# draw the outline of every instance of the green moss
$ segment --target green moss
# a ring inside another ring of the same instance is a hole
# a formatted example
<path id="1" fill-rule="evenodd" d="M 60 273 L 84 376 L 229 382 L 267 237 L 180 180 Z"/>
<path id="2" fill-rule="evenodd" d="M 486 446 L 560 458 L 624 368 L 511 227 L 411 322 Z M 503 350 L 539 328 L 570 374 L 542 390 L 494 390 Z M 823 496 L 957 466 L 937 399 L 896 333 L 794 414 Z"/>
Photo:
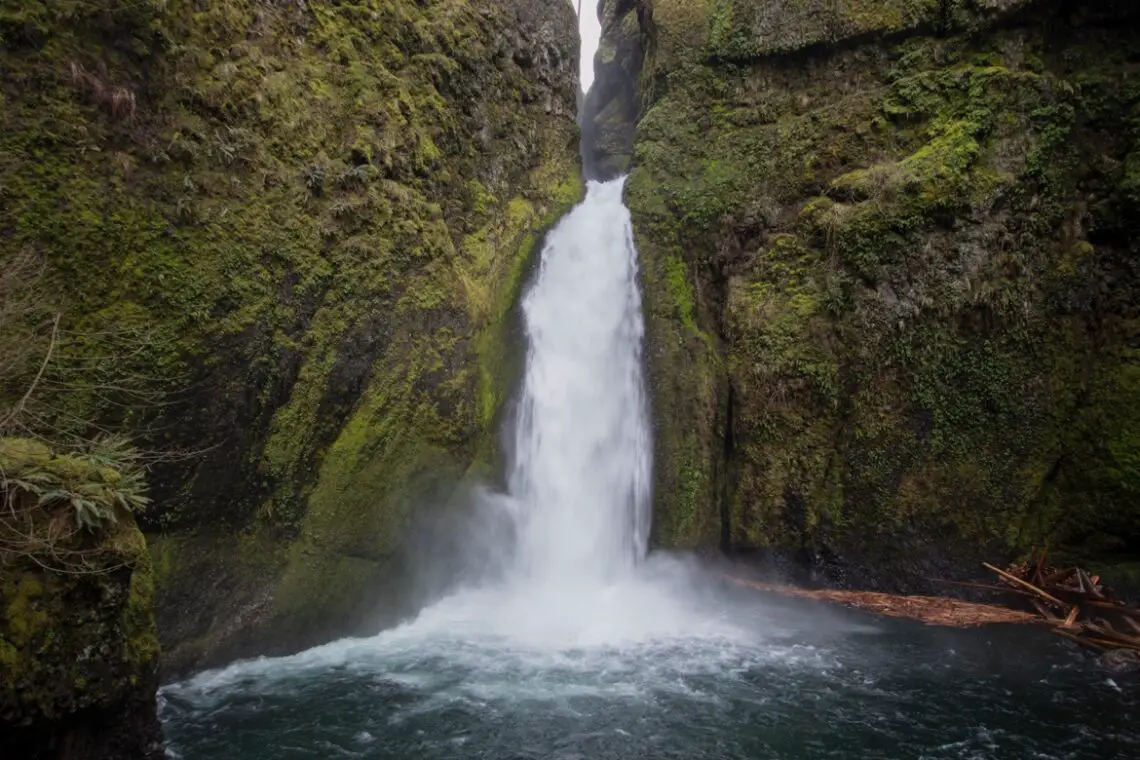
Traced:
<path id="1" fill-rule="evenodd" d="M 156 589 L 160 590 L 169 582 L 179 574 L 179 551 L 176 543 L 162 537 L 155 537 L 148 545 L 150 558 L 154 573 L 154 581 Z"/>
<path id="2" fill-rule="evenodd" d="M 146 559 L 144 538 L 126 514 L 95 542 L 87 535 L 58 540 L 52 552 L 38 557 L 7 555 L 0 586 L 0 712 L 15 725 L 64 723 L 76 713 L 93 709 L 113 711 L 125 700 L 138 700 L 141 705 L 153 699 L 157 683 L 158 642 L 155 632 L 151 569 Z M 62 556 L 72 561 L 66 573 L 48 568 Z M 76 549 L 83 549 L 82 564 L 77 563 Z M 39 522 L 35 514 L 28 519 Z"/>
<path id="3" fill-rule="evenodd" d="M 0 469 L 7 473 L 14 473 L 31 466 L 44 467 L 48 466 L 53 456 L 50 447 L 43 443 L 32 439 L 25 438 L 3 437 L 0 441 Z"/>
<path id="4" fill-rule="evenodd" d="M 717 454 L 718 388 L 723 368 L 715 354 L 711 334 L 702 328 L 699 265 L 683 257 L 683 236 L 690 225 L 672 212 L 662 190 L 671 191 L 642 165 L 635 169 L 627 182 L 627 203 L 634 213 L 644 212 L 640 219 L 635 215 L 635 236 L 640 256 L 648 342 L 657 349 L 647 352 L 648 381 L 652 400 L 652 414 L 656 421 L 654 483 L 654 540 L 664 546 L 692 548 L 717 540 L 716 517 L 706 507 L 715 500 L 719 482 L 714 469 Z"/>
<path id="5" fill-rule="evenodd" d="M 155 580 L 152 567 L 140 533 L 139 538 L 140 548 L 133 556 L 134 561 L 126 603 L 122 612 L 121 626 L 126 635 L 123 658 L 135 669 L 145 672 L 147 663 L 156 663 L 161 652 L 154 622 L 155 596 Z"/>
<path id="6" fill-rule="evenodd" d="M 657 45 L 654 58 L 673 71 L 679 62 L 701 57 L 717 61 L 745 62 L 767 55 L 792 52 L 823 44 L 838 43 L 855 38 L 923 29 L 934 29 L 942 24 L 945 3 L 938 0 L 807 0 L 773 9 L 751 0 L 703 0 L 699 2 L 685 2 L 678 0 L 654 0 L 653 19 Z"/>
<path id="7" fill-rule="evenodd" d="M 0 3 L 0 199 L 0 262 L 24 249 L 42 252 L 48 268 L 41 288 L 46 311 L 64 313 L 58 355 L 68 360 L 42 387 L 70 389 L 43 396 L 44 421 L 67 434 L 89 424 L 137 431 L 149 448 L 201 454 L 158 466 L 155 479 L 167 486 L 150 523 L 168 532 L 154 553 L 159 594 L 188 608 L 186 618 L 227 618 L 229 600 L 181 593 L 205 568 L 196 555 L 209 556 L 250 605 L 280 585 L 280 604 L 242 624 L 272 619 L 286 631 L 282 609 L 320 608 L 331 631 L 362 581 L 357 565 L 381 566 L 420 496 L 433 500 L 473 463 L 490 461 L 492 429 L 510 379 L 507 319 L 542 231 L 581 196 L 571 80 L 577 40 L 544 31 L 570 29 L 571 8 L 482 8 L 460 0 L 419 3 L 366 0 L 355 4 L 295 4 L 266 13 L 245 3 L 221 2 L 198 7 L 182 3 Z M 545 45 L 534 66 L 502 65 L 494 53 L 521 23 L 544 32 L 517 42 L 519 54 Z M 234 536 L 258 536 L 255 568 L 219 556 Z M 196 630 L 186 635 L 209 649 L 218 638 Z M 5 379 L 0 392 L 27 387 L 24 378 Z M 318 605 L 328 587 L 337 587 L 337 604 Z M 111 364 L 114 373 L 93 377 L 88 368 Z"/>
<path id="8" fill-rule="evenodd" d="M 424 468 L 424 460 L 437 460 L 439 454 L 458 445 L 457 431 L 443 418 L 434 403 L 417 391 L 416 382 L 423 373 L 437 371 L 450 338 L 445 334 L 414 339 L 417 346 L 406 355 L 418 358 L 408 365 L 392 364 L 390 372 L 376 374 L 360 405 L 332 445 L 308 499 L 309 508 L 302 524 L 303 535 L 342 551 L 361 556 L 381 556 L 394 548 L 403 520 L 413 504 L 388 505 L 389 492 L 413 481 Z M 442 479 L 455 470 L 454 466 L 439 471 Z M 408 501 L 415 494 L 405 494 Z"/>
<path id="9" fill-rule="evenodd" d="M 710 527 L 705 506 L 712 497 L 714 484 L 708 456 L 697 434 L 691 434 L 682 440 L 676 452 L 662 464 L 670 470 L 676 490 L 671 496 L 669 509 L 658 513 L 654 530 L 657 543 L 677 549 L 692 550 L 706 544 L 710 538 Z"/>
<path id="10" fill-rule="evenodd" d="M 941 21 L 944 3 L 938 0 L 809 0 L 780 8 L 777 12 L 749 0 L 717 0 L 709 16 L 710 30 L 707 55 L 716 60 L 746 61 L 761 56 L 800 50 L 815 45 L 840 42 L 854 38 L 936 27 Z"/>
<path id="11" fill-rule="evenodd" d="M 1120 368 L 1112 390 L 1112 403 L 1118 414 L 1128 415 L 1118 418 L 1106 436 L 1105 445 L 1108 456 L 1105 473 L 1113 482 L 1115 488 L 1128 493 L 1140 493 L 1140 436 L 1137 432 L 1135 403 L 1140 400 L 1140 368 L 1134 363 Z"/>
<path id="12" fill-rule="evenodd" d="M 20 663 L 20 652 L 13 644 L 0 638 L 0 669 L 7 673 L 11 673 L 15 672 Z"/>
<path id="13" fill-rule="evenodd" d="M 1065 434 L 1066 450 L 1069 456 L 1077 457 L 1083 464 L 1082 468 L 1064 473 L 1063 485 L 1085 497 L 1079 502 L 1060 505 L 1053 518 L 1071 535 L 1081 540 L 1083 547 L 1078 553 L 1085 558 L 1097 559 L 1099 555 L 1117 555 L 1126 550 L 1129 537 L 1140 534 L 1140 518 L 1133 506 L 1140 480 L 1140 438 L 1136 434 L 1136 405 L 1140 398 L 1140 358 L 1132 348 L 1118 348 L 1111 360 L 1085 389 L 1090 396 Z"/>
<path id="14" fill-rule="evenodd" d="M 477 347 L 479 359 L 478 395 L 478 418 L 484 430 L 493 431 L 498 412 L 510 392 L 510 385 L 518 375 L 520 364 L 517 355 L 512 357 L 512 348 L 517 342 L 508 333 L 510 312 L 519 299 L 527 271 L 535 256 L 541 253 L 537 248 L 542 233 L 551 226 L 583 198 L 584 186 L 578 170 L 576 166 L 538 176 L 534 179 L 549 188 L 550 205 L 543 209 L 537 209 L 520 197 L 510 201 L 505 228 L 494 231 L 499 250 L 513 251 L 513 255 L 503 260 L 498 269 L 484 272 L 484 288 L 488 293 L 486 310 L 480 312 L 483 328 Z"/>
<path id="15" fill-rule="evenodd" d="M 657 424 L 657 513 L 664 526 L 714 520 L 724 510 L 732 544 L 850 555 L 900 566 L 931 537 L 971 558 L 1043 543 L 1092 546 L 1093 535 L 1137 536 L 1130 498 L 1133 457 L 1129 413 L 1108 411 L 1131 402 L 1130 360 L 1118 350 L 1132 341 L 1133 278 L 1118 269 L 1130 256 L 1129 200 L 1137 93 L 1126 76 L 1135 13 L 1121 6 L 1107 11 L 1118 31 L 1074 21 L 1062 49 L 1047 44 L 1043 24 L 993 25 L 1021 3 L 986 6 L 931 2 L 809 3 L 775 9 L 755 3 L 719 0 L 683 10 L 665 2 L 643 21 L 648 42 L 634 170 L 628 192 L 644 274 L 650 384 Z M 686 338 L 705 333 L 711 354 Z M 677 540 L 667 528 L 658 537 L 666 545 Z"/>
<path id="16" fill-rule="evenodd" d="M 694 300 L 689 284 L 685 265 L 683 261 L 676 257 L 670 256 L 665 259 L 665 273 L 668 289 L 683 325 L 690 330 L 696 331 L 696 326 L 694 318 Z"/>
<path id="17" fill-rule="evenodd" d="M 43 596 L 44 590 L 42 584 L 34 578 L 25 577 L 15 584 L 14 588 L 6 591 L 4 595 L 7 602 L 5 613 L 7 621 L 5 636 L 9 644 L 17 648 L 22 648 L 27 646 L 43 633 L 51 619 L 38 601 Z"/>

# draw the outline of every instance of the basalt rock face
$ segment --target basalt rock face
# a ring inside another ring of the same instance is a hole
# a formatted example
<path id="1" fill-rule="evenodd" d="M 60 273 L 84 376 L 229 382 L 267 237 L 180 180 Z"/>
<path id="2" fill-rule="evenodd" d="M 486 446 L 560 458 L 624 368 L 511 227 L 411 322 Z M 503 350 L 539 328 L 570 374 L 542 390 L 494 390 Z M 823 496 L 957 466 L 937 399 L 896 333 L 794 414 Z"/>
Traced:
<path id="1" fill-rule="evenodd" d="M 5 617 L 0 624 L 0 732 L 6 755 L 31 760 L 121 760 L 128 757 L 158 760 L 164 757 L 155 700 L 159 679 L 159 647 L 155 632 L 152 572 L 143 536 L 133 522 L 121 524 L 99 545 L 100 566 L 81 574 L 56 573 L 31 562 L 4 565 L 0 586 L 0 605 Z"/>
<path id="2" fill-rule="evenodd" d="M 1130 2 L 907 0 L 784 2 L 778 0 L 644 0 L 606 3 L 606 51 L 641 45 L 633 95 L 604 113 L 636 113 L 633 170 L 626 188 L 642 262 L 648 333 L 647 357 L 656 432 L 655 535 L 660 546 L 712 547 L 809 566 L 828 582 L 906 590 L 928 587 L 925 578 L 975 572 L 978 562 L 1046 545 L 1084 560 L 1114 563 L 1108 578 L 1135 584 L 1123 571 L 1140 552 L 1139 440 L 1135 434 L 1140 388 L 1136 263 L 1140 242 L 1140 8 Z M 629 74 L 628 60 L 613 64 L 600 54 L 599 82 Z M 599 115 L 593 129 L 621 133 L 631 123 Z"/>
<path id="3" fill-rule="evenodd" d="M 392 558 L 415 509 L 446 501 L 465 474 L 493 470 L 495 420 L 513 374 L 508 316 L 537 236 L 581 194 L 576 123 L 578 42 L 571 4 L 528 0 L 309 2 L 2 2 L 0 9 L 0 256 L 32 251 L 46 262 L 42 294 L 62 312 L 60 356 L 118 356 L 122 370 L 115 384 L 70 383 L 54 407 L 57 428 L 76 419 L 130 432 L 138 444 L 163 455 L 151 471 L 153 507 L 144 518 L 156 571 L 159 628 L 167 676 L 236 656 L 288 651 L 369 625 L 393 571 Z"/>

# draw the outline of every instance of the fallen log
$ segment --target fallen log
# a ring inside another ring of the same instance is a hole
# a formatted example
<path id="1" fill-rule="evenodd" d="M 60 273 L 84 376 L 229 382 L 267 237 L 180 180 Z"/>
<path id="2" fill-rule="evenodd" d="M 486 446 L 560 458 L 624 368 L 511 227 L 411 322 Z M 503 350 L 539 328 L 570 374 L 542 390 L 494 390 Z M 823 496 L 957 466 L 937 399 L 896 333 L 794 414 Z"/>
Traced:
<path id="1" fill-rule="evenodd" d="M 1067 568 L 1069 569 L 1060 570 L 1045 576 L 1042 580 L 1042 585 L 1047 586 L 1058 585 L 1066 581 L 1076 573 L 1076 568 Z"/>
<path id="2" fill-rule="evenodd" d="M 1059 570 L 1045 567 L 1044 556 L 1035 562 L 1012 566 L 1006 571 L 984 562 L 984 567 L 997 574 L 1003 583 L 996 585 L 957 581 L 938 580 L 934 582 L 1004 594 L 1009 603 L 1025 605 L 1024 611 L 1003 605 L 968 602 L 946 597 L 912 596 L 875 592 L 801 588 L 787 585 L 746 580 L 725 573 L 721 576 L 731 583 L 778 595 L 833 603 L 889 617 L 915 620 L 928 625 L 965 628 L 993 624 L 1041 624 L 1059 635 L 1090 648 L 1140 658 L 1140 612 L 1111 599 L 1108 590 L 1101 590 L 1100 579 L 1078 568 Z M 1041 586 L 1026 579 L 1030 574 Z"/>
<path id="3" fill-rule="evenodd" d="M 1059 624 L 1063 622 L 1060 618 L 1053 614 L 1046 606 L 1036 599 L 1031 599 L 1030 603 L 1037 611 L 1045 621 L 1051 624 Z"/>
<path id="4" fill-rule="evenodd" d="M 908 596 L 874 592 L 805 589 L 786 585 L 744 580 L 727 574 L 721 574 L 726 580 L 737 585 L 783 596 L 823 601 L 860 609 L 889 617 L 915 620 L 930 625 L 965 628 L 994 624 L 1020 624 L 1041 622 L 1036 615 L 999 606 L 962 601 L 946 597 Z"/>
<path id="5" fill-rule="evenodd" d="M 1007 586 L 1002 586 L 998 585 L 930 578 L 929 582 L 938 584 L 961 587 L 1008 594 L 1013 594 L 1032 598 L 1034 595 L 1029 592 Z"/>
<path id="6" fill-rule="evenodd" d="M 1044 553 L 1036 561 L 1013 565 L 1004 570 L 983 562 L 984 567 L 994 572 L 1010 586 L 1000 589 L 1004 594 L 1024 596 L 1026 588 L 1034 593 L 1028 602 L 1055 633 L 1096 649 L 1119 650 L 1140 653 L 1140 638 L 1134 634 L 1140 632 L 1140 613 L 1112 599 L 1109 591 L 1100 585 L 1100 577 L 1092 575 L 1078 567 L 1060 570 L 1046 567 Z M 1063 618 L 1054 613 L 1048 606 L 1053 605 L 1064 612 Z M 1016 597 L 1010 597 L 1010 603 L 1016 602 Z M 1029 581 L 1030 572 L 1035 583 Z"/>
<path id="7" fill-rule="evenodd" d="M 986 568 L 997 573 L 1004 578 L 1028 589 L 1038 595 L 1042 598 L 1067 610 L 1069 606 L 1060 600 L 1027 581 L 1012 574 L 987 563 L 982 564 Z"/>

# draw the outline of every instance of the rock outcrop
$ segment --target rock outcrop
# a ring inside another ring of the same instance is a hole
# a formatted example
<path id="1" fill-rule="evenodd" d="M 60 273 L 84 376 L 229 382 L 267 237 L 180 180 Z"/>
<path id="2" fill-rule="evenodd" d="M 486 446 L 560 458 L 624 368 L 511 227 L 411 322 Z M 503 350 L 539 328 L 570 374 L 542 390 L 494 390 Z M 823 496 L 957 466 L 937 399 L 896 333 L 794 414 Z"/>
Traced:
<path id="1" fill-rule="evenodd" d="M 42 299 L 61 314 L 59 363 L 114 359 L 116 382 L 76 382 L 76 373 L 38 388 L 55 429 L 97 424 L 130 432 L 138 444 L 162 456 L 151 472 L 155 506 L 143 521 L 155 561 L 159 632 L 168 676 L 237 656 L 288 651 L 375 624 L 374 611 L 390 591 L 394 552 L 415 509 L 445 502 L 466 473 L 494 471 L 494 422 L 512 377 L 511 310 L 538 236 L 581 196 L 576 115 L 578 47 L 573 8 L 566 2 L 431 0 L 427 2 L 105 2 L 0 2 L 0 250 L 5 260 L 30 251 L 45 262 Z"/>
<path id="2" fill-rule="evenodd" d="M 146 543 L 131 514 L 113 501 L 113 495 L 121 492 L 123 471 L 101 458 L 57 453 L 40 443 L 24 439 L 0 438 L 0 665 L 0 741 L 6 757 L 34 760 L 116 760 L 164 757 L 155 700 L 159 677 L 159 647 L 154 620 L 154 579 Z M 74 500 L 94 499 L 94 509 L 108 508 L 106 524 L 94 531 L 76 525 Z"/>
<path id="3" fill-rule="evenodd" d="M 614 136 L 612 166 L 625 165 L 627 131 L 636 128 L 628 193 L 643 268 L 656 439 L 656 539 L 667 547 L 721 547 L 807 565 L 832 582 L 904 590 L 927 588 L 923 578 L 976 570 L 976 562 L 1046 544 L 1092 562 L 1140 555 L 1136 418 L 1140 393 L 1136 314 L 1140 299 L 1135 267 L 1140 236 L 1140 8 L 1129 2 L 1070 3 L 1050 0 L 807 0 L 609 0 L 598 76 L 609 94 L 592 111 L 594 131 Z"/>

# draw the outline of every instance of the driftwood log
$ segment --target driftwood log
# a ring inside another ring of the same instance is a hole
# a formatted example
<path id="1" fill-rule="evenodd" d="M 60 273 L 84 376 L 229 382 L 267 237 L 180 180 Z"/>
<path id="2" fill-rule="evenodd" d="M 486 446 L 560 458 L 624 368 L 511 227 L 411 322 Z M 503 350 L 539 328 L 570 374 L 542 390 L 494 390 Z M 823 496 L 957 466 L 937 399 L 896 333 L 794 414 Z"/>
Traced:
<path id="1" fill-rule="evenodd" d="M 865 610 L 883 616 L 916 620 L 929 625 L 956 627 L 971 627 L 1002 623 L 1040 623 L 1038 615 L 1001 606 L 967 602 L 946 597 L 910 596 L 873 592 L 830 590 L 810 590 L 792 586 L 751 581 L 725 575 L 726 580 L 734 584 L 784 596 L 823 601 Z"/>
<path id="2" fill-rule="evenodd" d="M 1008 593 L 1011 586 L 1018 590 L 1022 599 L 1027 599 L 1044 623 L 1048 625 L 1058 634 L 1094 649 L 1111 651 L 1124 650 L 1140 655 L 1140 610 L 1133 609 L 1114 599 L 1110 591 L 1101 584 L 1099 578 L 1080 568 L 1046 568 L 1047 552 L 1042 552 L 1034 561 L 1010 566 L 1004 570 L 985 563 L 987 569 L 997 574 L 999 585 L 992 588 L 997 593 Z"/>
<path id="3" fill-rule="evenodd" d="M 1002 569 L 984 562 L 984 567 L 997 576 L 995 584 L 933 579 L 937 583 L 993 593 L 1003 599 L 1001 604 L 983 604 L 942 597 L 899 595 L 875 592 L 806 589 L 788 585 L 745 580 L 725 573 L 724 578 L 734 584 L 784 596 L 823 601 L 860 609 L 888 617 L 911 619 L 930 625 L 957 627 L 972 627 L 993 624 L 1036 624 L 1048 626 L 1054 633 L 1093 649 L 1140 663 L 1140 610 L 1130 608 L 1115 600 L 1099 579 L 1080 568 L 1052 568 L 1047 566 L 1044 552 L 1033 561 Z"/>

